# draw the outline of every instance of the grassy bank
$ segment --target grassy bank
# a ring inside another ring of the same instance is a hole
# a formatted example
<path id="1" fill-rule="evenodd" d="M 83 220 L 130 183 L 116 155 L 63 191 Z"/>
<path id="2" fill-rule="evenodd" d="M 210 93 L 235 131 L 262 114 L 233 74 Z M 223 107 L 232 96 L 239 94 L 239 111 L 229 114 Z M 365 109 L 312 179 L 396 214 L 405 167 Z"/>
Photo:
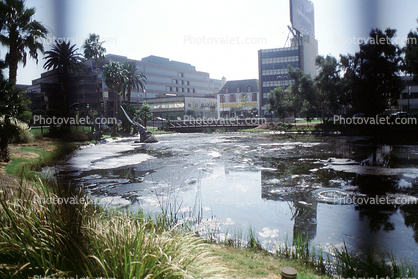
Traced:
<path id="1" fill-rule="evenodd" d="M 6 173 L 12 175 L 19 177 L 29 177 L 31 172 L 38 171 L 44 167 L 49 166 L 53 166 L 60 160 L 75 150 L 81 143 L 74 142 L 70 143 L 58 141 L 54 141 L 47 143 L 53 147 L 49 150 L 42 147 L 36 147 L 30 146 L 18 147 L 19 151 L 23 151 L 35 154 L 38 156 L 29 156 L 11 157 L 11 161 L 5 166 Z"/>
<path id="2" fill-rule="evenodd" d="M 107 210 L 102 210 L 90 202 L 81 189 L 73 191 L 63 185 L 58 185 L 55 180 L 38 179 L 31 182 L 32 188 L 22 188 L 17 198 L 6 194 L 1 197 L 0 228 L 0 278 L 30 278 L 35 276 L 52 277 L 69 277 L 80 276 L 115 278 L 197 278 L 210 276 L 223 270 L 222 265 L 217 263 L 207 244 L 201 239 L 190 233 L 168 228 L 165 224 L 159 223 L 144 214 Z"/>

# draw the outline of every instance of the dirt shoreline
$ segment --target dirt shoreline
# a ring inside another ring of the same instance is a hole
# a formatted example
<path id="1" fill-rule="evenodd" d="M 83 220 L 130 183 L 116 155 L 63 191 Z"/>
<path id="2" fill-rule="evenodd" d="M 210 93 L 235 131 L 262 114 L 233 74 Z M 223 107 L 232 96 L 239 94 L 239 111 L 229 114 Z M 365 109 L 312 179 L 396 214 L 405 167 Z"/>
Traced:
<path id="1" fill-rule="evenodd" d="M 9 149 L 11 161 L 9 163 L 18 158 L 33 159 L 40 157 L 36 152 L 29 151 L 20 149 L 23 147 L 30 147 L 38 149 L 41 149 L 46 151 L 51 152 L 57 147 L 51 143 L 55 142 L 47 137 L 43 139 L 34 141 L 30 143 L 14 144 L 9 144 Z M 14 176 L 10 175 L 6 173 L 6 167 L 8 163 L 0 162 L 0 192 L 8 192 L 12 191 L 14 192 L 19 190 L 20 179 Z"/>

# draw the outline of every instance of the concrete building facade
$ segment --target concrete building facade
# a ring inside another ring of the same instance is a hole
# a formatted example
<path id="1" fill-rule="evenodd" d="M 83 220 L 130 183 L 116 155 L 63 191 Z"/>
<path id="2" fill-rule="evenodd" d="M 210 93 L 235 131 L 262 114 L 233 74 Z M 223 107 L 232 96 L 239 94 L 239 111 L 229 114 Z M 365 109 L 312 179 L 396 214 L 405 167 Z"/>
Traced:
<path id="1" fill-rule="evenodd" d="M 166 97 L 147 99 L 147 103 L 150 105 L 154 117 L 158 116 L 164 118 L 174 120 L 179 118 L 183 120 L 185 115 L 196 118 L 216 118 L 218 114 L 217 107 L 217 103 L 216 98 L 202 97 L 194 97 L 180 96 L 178 97 Z"/>
<path id="2" fill-rule="evenodd" d="M 267 112 L 266 107 L 268 100 L 268 94 L 277 87 L 280 86 L 286 88 L 293 82 L 288 73 L 288 67 L 289 65 L 295 68 L 300 68 L 305 74 L 310 74 L 313 79 L 317 74 L 317 69 L 315 65 L 315 60 L 318 53 L 318 41 L 309 35 L 299 37 L 296 37 L 291 40 L 291 46 L 289 47 L 270 49 L 263 49 L 258 51 L 259 69 L 259 79 L 260 83 L 259 98 L 260 100 L 258 108 L 262 115 Z"/>
<path id="3" fill-rule="evenodd" d="M 250 79 L 244 80 L 227 81 L 218 93 L 217 98 L 218 117 L 228 118 L 231 117 L 236 117 L 242 115 L 245 117 L 250 117 L 258 115 L 259 100 L 259 88 L 257 79 Z"/>
<path id="4" fill-rule="evenodd" d="M 146 77 L 145 90 L 133 90 L 131 93 L 131 104 L 138 106 L 145 100 L 152 98 L 165 97 L 177 97 L 182 96 L 202 98 L 203 97 L 210 97 L 214 98 L 222 86 L 222 80 L 211 79 L 209 73 L 196 71 L 195 67 L 189 64 L 171 60 L 156 56 L 151 56 L 138 60 L 129 59 L 125 56 L 121 56 L 112 54 L 105 55 L 105 60 L 99 63 L 99 93 L 100 108 L 98 109 L 96 76 L 97 74 L 95 64 L 92 60 L 85 62 L 85 68 L 82 72 L 73 74 L 71 78 L 70 99 L 69 103 L 72 109 L 77 110 L 80 117 L 86 117 L 92 110 L 104 112 L 104 116 L 110 117 L 114 117 L 114 94 L 113 89 L 107 87 L 104 78 L 101 73 L 103 66 L 111 60 L 116 61 L 121 63 L 129 61 L 135 62 L 137 66 L 138 72 L 142 72 Z M 58 71 L 49 71 L 41 74 L 41 77 L 32 81 L 32 85 L 27 88 L 32 101 L 34 108 L 46 110 L 53 108 L 62 111 L 65 106 L 58 74 Z M 122 104 L 123 98 L 120 96 L 117 97 L 117 108 Z"/>

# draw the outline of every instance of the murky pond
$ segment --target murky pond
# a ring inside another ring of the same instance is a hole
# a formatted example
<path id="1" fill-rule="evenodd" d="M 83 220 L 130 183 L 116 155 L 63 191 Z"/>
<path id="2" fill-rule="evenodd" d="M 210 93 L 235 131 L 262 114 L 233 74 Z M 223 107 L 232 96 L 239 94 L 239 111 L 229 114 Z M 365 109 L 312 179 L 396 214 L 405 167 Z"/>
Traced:
<path id="1" fill-rule="evenodd" d="M 391 145 L 377 144 L 370 138 L 307 135 L 233 134 L 176 134 L 158 135 L 158 143 L 137 145 L 132 137 L 87 147 L 78 151 L 64 164 L 60 167 L 62 175 L 69 176 L 78 185 L 84 185 L 101 203 L 115 206 L 140 208 L 157 213 L 161 206 L 169 204 L 171 210 L 185 216 L 204 217 L 199 230 L 217 232 L 214 236 L 222 239 L 227 234 L 247 234 L 249 226 L 256 230 L 258 238 L 266 248 L 273 249 L 278 242 L 300 234 L 309 239 L 312 246 L 322 246 L 325 250 L 333 246 L 340 247 L 345 243 L 354 251 L 367 248 L 392 251 L 398 257 L 418 267 L 418 145 Z"/>

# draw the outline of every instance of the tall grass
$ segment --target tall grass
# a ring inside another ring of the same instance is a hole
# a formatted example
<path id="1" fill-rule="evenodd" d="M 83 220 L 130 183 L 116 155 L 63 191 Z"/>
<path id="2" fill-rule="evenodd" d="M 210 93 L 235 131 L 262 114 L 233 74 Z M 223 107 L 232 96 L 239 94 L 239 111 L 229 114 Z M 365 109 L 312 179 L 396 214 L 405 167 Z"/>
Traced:
<path id="1" fill-rule="evenodd" d="M 361 277 L 374 277 L 379 276 L 379 278 L 416 278 L 417 272 L 409 265 L 402 261 L 398 262 L 395 258 L 392 253 L 387 253 L 387 255 L 376 255 L 371 249 L 364 251 L 359 255 L 355 255 L 349 252 L 346 243 L 341 249 L 334 249 L 335 258 L 334 263 L 334 272 L 344 277 L 350 277 L 354 276 Z"/>
<path id="2" fill-rule="evenodd" d="M 117 278 L 177 278 L 210 276 L 223 268 L 213 262 L 213 257 L 203 239 L 176 229 L 157 225 L 154 219 L 141 213 L 125 212 L 100 209 L 90 201 L 82 189 L 76 190 L 58 184 L 55 179 L 37 179 L 29 187 L 21 188 L 19 193 L 12 197 L 4 192 L 1 198 L 0 225 L 0 278 L 27 278 L 35 276 L 56 277 L 83 276 Z"/>

